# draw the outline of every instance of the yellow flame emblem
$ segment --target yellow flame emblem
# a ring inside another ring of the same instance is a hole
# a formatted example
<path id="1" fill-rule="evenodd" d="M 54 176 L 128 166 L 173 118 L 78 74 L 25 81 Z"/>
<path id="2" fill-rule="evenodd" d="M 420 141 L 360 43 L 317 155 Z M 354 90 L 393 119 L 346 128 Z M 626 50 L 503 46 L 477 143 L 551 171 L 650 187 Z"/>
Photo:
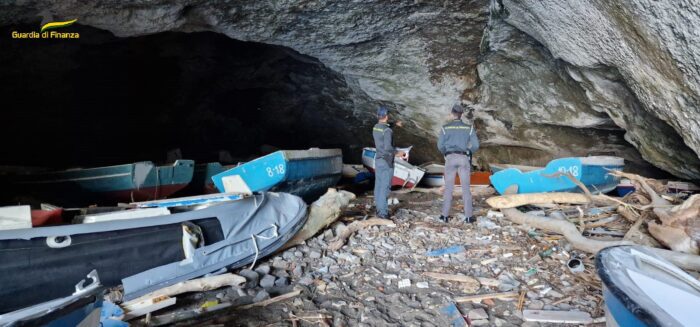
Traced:
<path id="1" fill-rule="evenodd" d="M 73 20 L 58 22 L 51 22 L 43 25 L 41 28 L 40 32 L 43 32 L 47 30 L 61 28 L 66 27 L 71 25 L 77 21 L 77 19 L 73 19 Z"/>

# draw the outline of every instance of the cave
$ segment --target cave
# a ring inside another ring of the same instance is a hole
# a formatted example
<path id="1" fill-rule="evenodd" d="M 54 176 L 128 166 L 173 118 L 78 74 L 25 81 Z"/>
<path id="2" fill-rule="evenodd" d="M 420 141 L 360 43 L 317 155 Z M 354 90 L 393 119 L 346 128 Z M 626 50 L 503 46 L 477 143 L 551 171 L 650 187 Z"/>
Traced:
<path id="1" fill-rule="evenodd" d="M 0 97 L 5 102 L 4 121 L 9 123 L 0 132 L 4 147 L 1 165 L 59 168 L 100 166 L 142 161 L 162 162 L 179 157 L 201 162 L 220 161 L 228 164 L 248 160 L 275 149 L 342 148 L 348 157 L 359 154 L 359 150 L 369 141 L 368 130 L 373 118 L 356 107 L 371 105 L 372 101 L 348 88 L 342 76 L 325 66 L 315 58 L 303 55 L 287 47 L 235 40 L 219 33 L 207 32 L 167 32 L 141 36 L 120 38 L 107 31 L 80 25 L 70 28 L 80 34 L 80 40 L 13 40 L 0 54 L 0 60 L 6 65 L 0 72 Z M 33 26 L 20 25 L 3 28 L 1 34 L 6 35 L 12 30 L 33 30 Z"/>

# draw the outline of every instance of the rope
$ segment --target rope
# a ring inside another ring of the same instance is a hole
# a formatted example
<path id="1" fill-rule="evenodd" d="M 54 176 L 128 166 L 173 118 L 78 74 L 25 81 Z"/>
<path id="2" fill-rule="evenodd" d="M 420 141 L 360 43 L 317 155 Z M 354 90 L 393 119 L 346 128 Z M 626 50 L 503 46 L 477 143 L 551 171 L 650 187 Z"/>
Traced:
<path id="1" fill-rule="evenodd" d="M 263 236 L 261 235 L 251 234 L 251 239 L 252 239 L 255 250 L 255 256 L 250 268 L 248 268 L 252 270 L 256 263 L 259 257 L 259 248 L 257 242 L 257 238 L 260 238 L 264 240 L 272 239 L 278 237 L 279 237 L 278 230 L 278 228 L 276 224 L 271 224 L 271 225 L 274 229 L 274 231 L 273 236 L 269 237 Z"/>

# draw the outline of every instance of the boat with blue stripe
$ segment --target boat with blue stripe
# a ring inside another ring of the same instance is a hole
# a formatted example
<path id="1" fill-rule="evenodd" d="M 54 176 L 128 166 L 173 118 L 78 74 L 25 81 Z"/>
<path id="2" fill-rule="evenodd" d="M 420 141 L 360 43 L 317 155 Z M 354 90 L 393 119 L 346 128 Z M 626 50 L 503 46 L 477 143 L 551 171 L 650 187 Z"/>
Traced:
<path id="1" fill-rule="evenodd" d="M 290 193 L 301 197 L 308 202 L 316 199 L 326 192 L 328 188 L 336 185 L 341 177 L 343 168 L 342 153 L 341 149 L 323 149 L 314 148 L 307 150 L 284 150 L 275 152 L 217 174 L 212 177 L 215 186 L 220 192 L 248 194 L 255 192 L 270 191 Z"/>
<path id="2" fill-rule="evenodd" d="M 501 195 L 510 187 L 517 184 L 517 193 L 566 192 L 581 192 L 580 188 L 566 176 L 560 173 L 567 173 L 586 185 L 592 193 L 606 193 L 614 190 L 619 183 L 620 178 L 610 175 L 608 171 L 615 170 L 621 171 L 624 167 L 624 158 L 608 156 L 591 156 L 587 157 L 576 157 L 562 158 L 550 161 L 544 168 L 524 172 L 517 168 L 507 168 L 495 173 L 490 177 L 491 183 Z"/>
<path id="3" fill-rule="evenodd" d="M 700 322 L 700 281 L 666 260 L 656 255 L 650 248 L 641 246 L 619 246 L 603 249 L 596 255 L 596 269 L 603 285 L 603 296 L 605 303 L 606 321 L 607 326 L 631 327 L 644 326 L 697 326 Z"/>
<path id="4" fill-rule="evenodd" d="M 14 175 L 9 177 L 10 181 L 23 193 L 36 196 L 43 200 L 66 206 L 78 205 L 103 204 L 113 205 L 119 202 L 146 201 L 165 198 L 185 187 L 192 179 L 194 167 L 194 160 L 178 160 L 170 165 L 157 166 L 152 162 L 148 161 L 103 167 L 74 169 Z"/>

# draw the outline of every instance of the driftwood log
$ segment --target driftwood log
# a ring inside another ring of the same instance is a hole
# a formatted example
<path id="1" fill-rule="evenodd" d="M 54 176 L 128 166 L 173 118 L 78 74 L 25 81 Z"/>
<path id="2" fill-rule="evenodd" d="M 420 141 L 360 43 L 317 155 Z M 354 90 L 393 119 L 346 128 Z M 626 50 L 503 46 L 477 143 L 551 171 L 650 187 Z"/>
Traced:
<path id="1" fill-rule="evenodd" d="M 648 196 L 651 201 L 649 205 L 652 209 L 652 211 L 660 220 L 661 224 L 654 221 L 649 221 L 647 225 L 650 234 L 661 243 L 674 251 L 692 254 L 700 254 L 700 205 L 700 195 L 693 195 L 680 205 L 674 206 L 657 193 L 658 185 L 655 181 L 633 174 L 616 171 L 610 173 L 616 176 L 627 178 L 639 185 L 642 191 Z"/>
<path id="2" fill-rule="evenodd" d="M 388 219 L 376 218 L 371 218 L 366 220 L 360 221 L 356 221 L 350 224 L 338 235 L 332 240 L 328 247 L 329 250 L 334 251 L 338 250 L 344 245 L 346 240 L 353 234 L 357 231 L 368 227 L 375 226 L 384 226 L 395 227 L 394 222 Z"/>

